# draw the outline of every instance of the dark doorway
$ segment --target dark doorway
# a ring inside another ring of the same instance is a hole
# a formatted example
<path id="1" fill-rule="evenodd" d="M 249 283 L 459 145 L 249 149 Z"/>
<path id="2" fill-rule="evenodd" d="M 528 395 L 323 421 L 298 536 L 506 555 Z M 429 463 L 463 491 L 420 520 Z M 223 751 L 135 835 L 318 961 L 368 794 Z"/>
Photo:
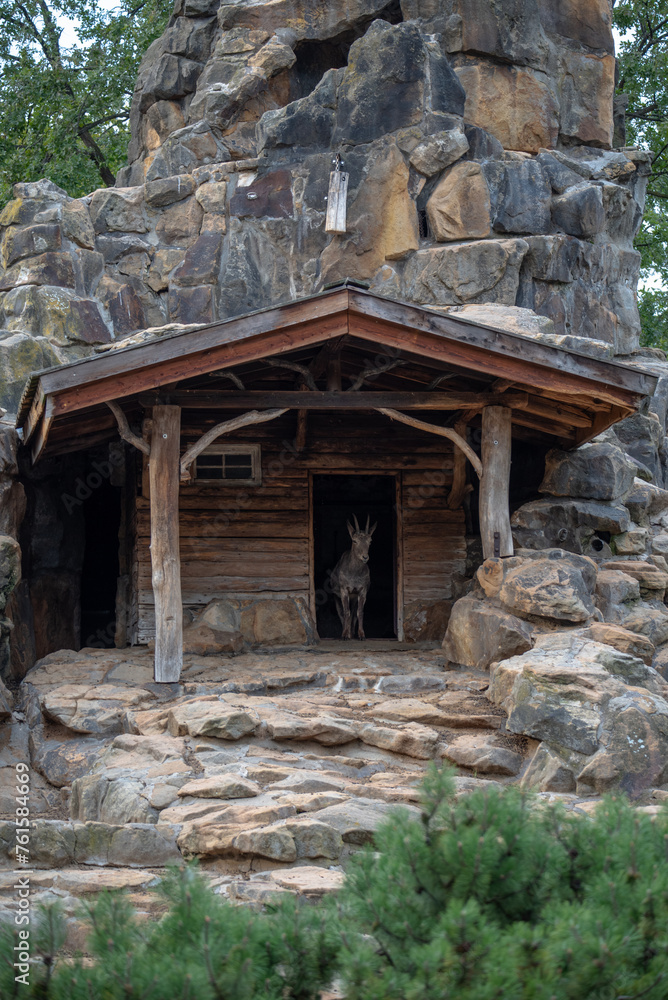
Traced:
<path id="1" fill-rule="evenodd" d="M 367 638 L 386 639 L 396 638 L 396 538 L 395 515 L 395 477 L 388 475 L 318 475 L 313 477 L 313 507 L 314 561 L 317 627 L 321 638 L 341 638 L 342 630 L 334 600 L 327 587 L 328 572 L 333 569 L 342 553 L 350 548 L 350 537 L 345 523 L 355 514 L 363 529 L 369 514 L 372 524 L 377 521 L 369 555 L 371 581 L 364 613 L 364 625 Z"/>
<path id="2" fill-rule="evenodd" d="M 85 527 L 85 546 L 81 580 L 81 647 L 113 648 L 115 644 L 116 616 L 116 594 L 119 571 L 119 531 L 121 512 L 121 490 L 111 485 L 108 477 L 102 474 L 107 471 L 108 462 L 94 462 L 87 470 L 85 488 L 91 492 L 83 504 Z"/>

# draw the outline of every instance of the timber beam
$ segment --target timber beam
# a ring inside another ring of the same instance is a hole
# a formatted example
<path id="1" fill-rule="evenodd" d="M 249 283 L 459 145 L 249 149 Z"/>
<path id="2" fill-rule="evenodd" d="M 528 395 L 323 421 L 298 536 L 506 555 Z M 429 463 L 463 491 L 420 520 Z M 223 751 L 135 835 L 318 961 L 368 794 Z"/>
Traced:
<path id="1" fill-rule="evenodd" d="M 384 408 L 406 409 L 445 410 L 451 411 L 478 409 L 491 405 L 502 405 L 510 408 L 523 409 L 527 407 L 529 400 L 527 392 L 507 393 L 449 393 L 445 391 L 424 392 L 354 391 L 282 391 L 278 390 L 254 391 L 223 390 L 218 392 L 189 390 L 157 394 L 146 394 L 139 397 L 140 404 L 146 407 L 168 403 L 179 406 L 184 409 L 258 409 L 289 408 L 313 410 L 368 410 Z"/>

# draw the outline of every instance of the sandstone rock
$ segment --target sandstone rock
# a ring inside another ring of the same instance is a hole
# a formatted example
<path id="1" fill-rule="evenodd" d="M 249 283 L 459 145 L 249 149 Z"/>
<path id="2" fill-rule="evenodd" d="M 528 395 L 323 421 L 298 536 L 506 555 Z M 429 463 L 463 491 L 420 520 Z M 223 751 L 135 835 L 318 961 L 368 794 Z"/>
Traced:
<path id="1" fill-rule="evenodd" d="M 649 532 L 646 528 L 634 528 L 615 536 L 611 540 L 611 547 L 613 552 L 617 555 L 627 556 L 628 555 L 641 555 L 646 552 Z"/>
<path id="2" fill-rule="evenodd" d="M 514 512 L 511 518 L 513 537 L 518 547 L 532 549 L 562 547 L 572 552 L 596 556 L 596 549 L 592 547 L 592 542 L 597 543 L 599 533 L 619 534 L 627 530 L 631 523 L 627 509 L 623 506 L 593 501 L 577 500 L 541 499 L 524 505 Z"/>
<path id="3" fill-rule="evenodd" d="M 313 740 L 328 746 L 332 746 L 344 744 L 356 739 L 356 730 L 343 720 L 325 716 L 316 716 L 308 719 L 286 713 L 261 710 L 261 715 L 268 734 L 272 739 Z"/>
<path id="4" fill-rule="evenodd" d="M 351 46 L 347 65 L 342 75 L 338 92 L 337 122 L 332 139 L 332 145 L 369 143 L 387 133 L 416 124 L 427 107 L 432 111 L 462 114 L 464 109 L 464 93 L 446 58 L 435 44 L 428 42 L 413 23 L 390 25 L 383 21 L 375 20 L 364 36 Z"/>
<path id="5" fill-rule="evenodd" d="M 215 776 L 195 779 L 184 784 L 178 791 L 180 797 L 189 796 L 209 798 L 230 799 L 252 797 L 257 796 L 261 790 L 259 785 L 242 777 L 231 774 L 224 774 Z"/>
<path id="6" fill-rule="evenodd" d="M 589 759 L 576 775 L 578 792 L 603 791 L 620 786 L 635 795 L 644 787 L 652 787 L 663 772 L 668 736 L 668 704 L 661 695 L 666 689 L 657 673 L 636 658 L 595 642 L 588 642 L 574 636 L 556 634 L 544 637 L 532 651 L 493 666 L 489 698 L 509 710 L 507 728 L 513 732 L 521 732 L 547 742 L 553 750 L 584 754 Z M 628 748 L 637 746 L 643 748 L 640 754 Z"/>
<path id="7" fill-rule="evenodd" d="M 40 701 L 42 711 L 46 717 L 76 732 L 111 735 L 122 732 L 126 727 L 126 714 L 129 709 L 147 704 L 155 699 L 155 695 L 140 688 L 123 687 L 110 685 L 100 685 L 96 687 L 75 684 L 60 686 L 45 694 Z"/>
<path id="8" fill-rule="evenodd" d="M 404 726 L 401 730 L 393 729 L 372 724 L 365 724 L 360 727 L 358 734 L 363 743 L 400 754 L 424 760 L 434 758 L 438 741 L 438 734 L 431 728 L 413 723 Z"/>
<path id="9" fill-rule="evenodd" d="M 472 597 L 459 598 L 454 606 L 443 645 L 446 655 L 452 662 L 486 669 L 491 662 L 521 653 L 532 647 L 531 631 L 525 623 L 502 609 L 493 607 Z"/>
<path id="10" fill-rule="evenodd" d="M 657 608 L 645 605 L 641 602 L 623 608 L 619 617 L 619 622 L 625 629 L 646 637 L 657 647 L 668 640 L 668 613 Z"/>
<path id="11" fill-rule="evenodd" d="M 329 807 L 318 813 L 318 820 L 339 831 L 344 843 L 356 845 L 363 845 L 373 841 L 373 836 L 378 827 L 387 817 L 389 812 L 392 807 L 388 804 L 374 800 L 362 798 L 352 798 L 348 802 Z M 406 807 L 410 814 L 415 816 L 419 815 L 419 811 L 412 807 Z"/>
<path id="12" fill-rule="evenodd" d="M 638 580 L 624 571 L 617 569 L 601 569 L 598 574 L 596 584 L 596 603 L 605 615 L 609 608 L 615 605 L 640 598 L 640 589 Z"/>
<path id="13" fill-rule="evenodd" d="M 440 172 L 462 157 L 469 148 L 469 143 L 464 132 L 457 129 L 447 131 L 432 135 L 427 139 L 416 146 L 410 153 L 410 163 L 414 168 L 427 177 L 431 177 Z"/>
<path id="14" fill-rule="evenodd" d="M 558 496 L 579 497 L 598 500 L 614 500 L 627 492 L 633 484 L 635 470 L 620 448 L 608 443 L 590 443 L 571 452 L 551 451 L 547 453 L 545 477 L 539 488 L 540 492 Z"/>
<path id="15" fill-rule="evenodd" d="M 529 69 L 488 63 L 474 58 L 468 58 L 455 68 L 466 95 L 465 119 L 489 132 L 499 140 L 505 149 L 537 153 L 541 148 L 555 147 L 559 129 L 558 106 L 547 84 Z"/>
<path id="16" fill-rule="evenodd" d="M 570 188 L 563 194 L 553 199 L 552 204 L 552 219 L 556 227 L 567 234 L 583 238 L 592 237 L 604 229 L 606 221 L 606 215 L 603 205 L 603 197 L 601 188 L 592 184 L 581 184 Z"/>
<path id="17" fill-rule="evenodd" d="M 90 210 L 90 215 L 96 234 L 111 231 L 145 233 L 149 228 L 144 205 L 144 191 L 142 187 L 134 188 L 106 188 L 95 191 L 91 197 Z"/>
<path id="18" fill-rule="evenodd" d="M 152 207 L 163 207 L 185 199 L 195 192 L 196 185 L 192 175 L 178 175 L 174 177 L 162 178 L 145 184 L 145 199 L 147 204 Z"/>
<path id="19" fill-rule="evenodd" d="M 171 245 L 176 244 L 187 246 L 191 244 L 199 233 L 203 212 L 201 207 L 194 197 L 190 196 L 182 201 L 170 205 L 160 210 L 159 216 L 155 225 L 155 230 L 160 242 Z"/>
<path id="20" fill-rule="evenodd" d="M 529 245 L 523 240 L 489 240 L 467 243 L 417 251 L 408 259 L 405 274 L 405 296 L 408 301 L 415 301 L 425 305 L 454 305 L 476 301 L 514 305 L 519 283 L 519 267 Z"/>
<path id="21" fill-rule="evenodd" d="M 246 855 L 257 856 L 287 863 L 294 862 L 298 856 L 294 838 L 286 826 L 270 826 L 251 830 L 241 833 L 234 838 L 233 845 L 238 852 Z"/>
<path id="22" fill-rule="evenodd" d="M 168 730 L 172 736 L 188 735 L 193 736 L 211 736 L 219 739 L 235 741 L 254 732 L 259 723 L 259 718 L 254 711 L 237 710 L 222 702 L 192 701 L 170 710 L 168 716 Z"/>
<path id="23" fill-rule="evenodd" d="M 620 572 L 638 581 L 641 596 L 645 591 L 653 596 L 656 591 L 663 593 L 668 586 L 668 575 L 653 563 L 636 560 L 626 560 L 620 561 L 610 560 L 603 564 L 606 571 L 615 571 Z"/>
<path id="24" fill-rule="evenodd" d="M 251 644 L 274 646 L 300 644 L 305 643 L 308 638 L 305 625 L 296 603 L 289 600 L 259 600 L 241 614 L 241 631 Z"/>
<path id="25" fill-rule="evenodd" d="M 207 622 L 199 620 L 183 629 L 183 648 L 185 653 L 201 655 L 225 655 L 232 656 L 242 651 L 244 646 L 243 635 L 238 631 L 221 631 L 210 626 Z"/>
<path id="26" fill-rule="evenodd" d="M 148 803 L 148 794 L 143 794 L 145 786 L 142 781 L 122 778 L 115 779 L 89 774 L 74 781 L 72 785 L 72 795 L 70 803 L 70 814 L 73 819 L 85 822 L 96 821 L 112 825 L 119 825 L 129 823 L 156 823 L 158 816 L 157 811 Z"/>
<path id="27" fill-rule="evenodd" d="M 547 617 L 565 621 L 580 622 L 592 617 L 594 610 L 592 595 L 596 578 L 595 566 L 588 558 L 571 554 L 559 549 L 544 551 L 544 557 L 531 559 L 508 571 L 499 590 L 499 600 L 513 612 Z"/>
<path id="28" fill-rule="evenodd" d="M 633 632 L 626 628 L 605 622 L 593 622 L 587 629 L 579 630 L 577 634 L 585 638 L 589 638 L 596 642 L 611 646 L 622 652 L 643 660 L 646 664 L 651 666 L 655 652 L 654 644 L 646 637 Z"/>
<path id="29" fill-rule="evenodd" d="M 452 600 L 433 601 L 419 601 L 409 602 L 404 608 L 404 638 L 406 642 L 433 641 L 441 641 L 446 631 L 452 607 Z"/>
<path id="30" fill-rule="evenodd" d="M 494 230 L 506 233 L 543 233 L 549 229 L 549 217 L 551 190 L 547 177 L 540 164 L 533 160 L 504 163 L 502 192 L 499 197 L 494 217 Z"/>
<path id="31" fill-rule="evenodd" d="M 11 331 L 17 330 L 43 337 L 53 345 L 66 346 L 73 344 L 88 344 L 107 343 L 112 339 L 110 329 L 101 313 L 100 304 L 96 299 L 79 297 L 73 290 L 57 286 L 31 286 L 17 287 L 6 294 L 2 303 L 4 315 L 4 325 Z"/>
<path id="32" fill-rule="evenodd" d="M 58 253 L 48 252 L 28 259 L 7 269 L 0 277 L 0 292 L 24 285 L 47 285 L 74 288 L 76 281 L 72 256 L 67 253 Z"/>
<path id="33" fill-rule="evenodd" d="M 445 758 L 460 766 L 468 768 L 483 774 L 496 774 L 508 776 L 516 775 L 521 768 L 523 760 L 521 755 L 504 747 L 494 745 L 484 736 L 461 736 L 448 745 L 443 752 Z"/>
<path id="34" fill-rule="evenodd" d="M 431 231 L 438 242 L 465 239 L 484 238 L 490 234 L 491 226 L 489 192 L 485 178 L 480 165 L 476 163 L 461 163 L 452 167 L 439 182 L 427 204 L 427 215 Z"/>
<path id="35" fill-rule="evenodd" d="M 226 208 L 227 182 L 221 181 L 208 181 L 201 185 L 195 193 L 196 199 L 206 213 L 218 215 L 224 215 Z"/>
<path id="36" fill-rule="evenodd" d="M 344 880 L 344 872 L 330 869 L 324 869 L 314 866 L 301 865 L 293 869 L 276 871 L 272 873 L 272 878 L 279 886 L 309 897 L 317 898 L 329 892 L 336 891 L 342 887 Z"/>
<path id="37" fill-rule="evenodd" d="M 409 674 L 381 677 L 375 688 L 378 692 L 385 694 L 409 694 L 443 690 L 446 686 L 445 676 L 435 673 L 430 674 Z"/>
<path id="38" fill-rule="evenodd" d="M 337 859 L 343 850 L 343 841 L 340 832 L 332 826 L 314 819 L 302 819 L 286 823 L 286 828 L 293 837 L 297 853 L 297 858 L 324 858 Z"/>
<path id="39" fill-rule="evenodd" d="M 60 251 L 62 244 L 62 231 L 60 225 L 54 224 L 20 227 L 11 226 L 5 232 L 0 249 L 0 257 L 3 267 L 7 268 L 21 260 L 51 251 Z"/>
<path id="40" fill-rule="evenodd" d="M 374 717 L 378 719 L 384 719 L 395 722 L 412 722 L 423 723 L 427 725 L 446 725 L 447 715 L 435 706 L 417 699 L 403 698 L 396 698 L 374 705 L 371 711 Z"/>
<path id="41" fill-rule="evenodd" d="M 543 741 L 538 747 L 521 781 L 521 788 L 534 789 L 541 792 L 572 793 L 576 791 L 576 783 L 575 774 L 580 771 L 587 758 L 581 755 L 565 751 L 563 747 L 553 747 Z"/>
<path id="42" fill-rule="evenodd" d="M 632 488 L 624 499 L 624 504 L 628 509 L 634 522 L 640 525 L 647 525 L 650 520 L 657 518 L 668 508 L 668 490 L 664 490 L 652 484 L 644 482 L 636 477 L 632 483 Z"/>
<path id="43" fill-rule="evenodd" d="M 360 164 L 363 177 L 357 190 L 349 196 L 347 230 L 350 236 L 334 239 L 322 254 L 322 272 L 326 281 L 338 280 L 353 272 L 362 277 L 371 277 L 386 261 L 402 259 L 419 248 L 418 216 L 415 201 L 409 196 L 409 170 L 394 140 L 383 140 L 371 146 Z"/>

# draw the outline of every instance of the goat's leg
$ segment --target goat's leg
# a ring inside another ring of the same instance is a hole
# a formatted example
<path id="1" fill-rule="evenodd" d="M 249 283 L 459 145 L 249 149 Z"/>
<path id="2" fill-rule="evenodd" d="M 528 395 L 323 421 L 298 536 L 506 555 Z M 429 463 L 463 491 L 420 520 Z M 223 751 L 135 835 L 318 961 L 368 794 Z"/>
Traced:
<path id="1" fill-rule="evenodd" d="M 350 594 L 348 590 L 342 590 L 341 595 L 341 599 L 343 610 L 343 630 L 342 639 L 351 639 L 351 619 L 350 598 Z"/>
<path id="2" fill-rule="evenodd" d="M 336 610 L 341 623 L 342 627 L 344 626 L 344 618 L 342 604 L 339 595 L 335 593 L 334 598 Z"/>
<path id="3" fill-rule="evenodd" d="M 363 624 L 363 616 L 366 597 L 366 590 L 362 590 L 358 592 L 357 603 L 358 634 L 359 640 L 364 640 L 365 636 Z"/>

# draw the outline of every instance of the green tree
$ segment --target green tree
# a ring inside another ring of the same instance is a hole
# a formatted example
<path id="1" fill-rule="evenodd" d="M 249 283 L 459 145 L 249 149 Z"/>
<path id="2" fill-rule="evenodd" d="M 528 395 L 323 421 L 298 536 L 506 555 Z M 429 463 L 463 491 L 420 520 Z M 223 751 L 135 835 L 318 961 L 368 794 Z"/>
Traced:
<path id="1" fill-rule="evenodd" d="M 115 10 L 104 10 L 93 0 L 0 0 L 0 196 L 4 202 L 10 196 L 12 183 L 47 177 L 76 197 L 102 185 L 114 185 L 116 172 L 125 160 L 129 134 L 128 123 L 131 98 L 141 58 L 151 42 L 163 32 L 171 7 L 169 0 L 122 0 Z M 76 26 L 78 43 L 66 48 L 62 43 L 63 27 L 70 21 Z"/>
<path id="2" fill-rule="evenodd" d="M 626 97 L 627 145 L 645 147 L 654 153 L 653 170 L 648 187 L 646 207 L 642 227 L 635 244 L 642 256 L 642 274 L 646 277 L 654 271 L 668 290 L 668 125 L 668 0 L 624 0 L 615 4 L 614 22 L 622 37 L 618 55 L 618 94 Z M 647 291 L 641 293 L 641 314 L 644 344 L 668 348 L 668 321 L 666 291 Z"/>

